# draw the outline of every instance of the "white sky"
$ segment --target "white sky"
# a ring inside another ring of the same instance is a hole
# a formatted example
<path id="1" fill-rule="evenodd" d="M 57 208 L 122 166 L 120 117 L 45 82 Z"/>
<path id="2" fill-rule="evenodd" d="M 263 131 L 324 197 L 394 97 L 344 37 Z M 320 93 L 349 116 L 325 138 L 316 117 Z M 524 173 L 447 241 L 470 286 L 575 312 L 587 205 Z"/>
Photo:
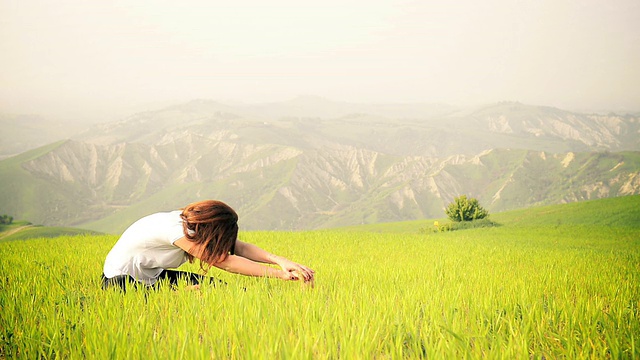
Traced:
<path id="1" fill-rule="evenodd" d="M 227 101 L 264 102 L 287 100 L 300 95 L 316 95 L 335 100 L 355 102 L 442 102 L 461 105 L 508 100 L 580 110 L 639 111 L 640 103 L 640 0 L 440 1 L 325 0 L 321 1 L 290 0 L 178 1 L 0 0 L 0 113 L 39 113 L 47 116 L 95 119 L 119 116 L 128 111 L 199 98 Z"/>

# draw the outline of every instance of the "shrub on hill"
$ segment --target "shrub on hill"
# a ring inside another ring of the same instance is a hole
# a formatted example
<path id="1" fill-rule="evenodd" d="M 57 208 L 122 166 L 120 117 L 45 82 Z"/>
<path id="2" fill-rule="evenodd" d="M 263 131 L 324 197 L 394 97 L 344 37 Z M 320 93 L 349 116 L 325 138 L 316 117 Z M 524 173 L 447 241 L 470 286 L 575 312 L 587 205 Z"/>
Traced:
<path id="1" fill-rule="evenodd" d="M 461 230 L 477 228 L 494 227 L 501 225 L 487 218 L 476 220 L 471 221 L 453 222 L 441 224 L 436 220 L 432 229 L 425 228 L 421 228 L 420 231 L 421 233 L 438 232 L 445 232 L 457 230 Z"/>
<path id="2" fill-rule="evenodd" d="M 483 219 L 488 216 L 488 211 L 486 210 L 479 204 L 477 199 L 473 198 L 468 198 L 465 194 L 455 198 L 453 202 L 449 204 L 445 212 L 450 219 L 455 222 L 459 222 Z"/>
<path id="3" fill-rule="evenodd" d="M 499 226 L 499 223 L 494 222 L 487 218 L 476 220 L 471 221 L 457 222 L 451 222 L 449 230 L 461 230 L 466 229 L 479 228 Z"/>

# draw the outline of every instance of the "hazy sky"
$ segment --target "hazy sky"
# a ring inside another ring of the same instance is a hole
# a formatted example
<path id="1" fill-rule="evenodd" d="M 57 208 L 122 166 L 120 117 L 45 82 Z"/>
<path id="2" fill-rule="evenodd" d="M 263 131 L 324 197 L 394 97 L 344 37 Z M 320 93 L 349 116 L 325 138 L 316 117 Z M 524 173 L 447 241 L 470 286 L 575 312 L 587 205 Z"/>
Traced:
<path id="1" fill-rule="evenodd" d="M 579 110 L 640 110 L 640 0 L 571 0 L 512 1 L 500 0 L 424 1 L 333 0 L 313 1 L 295 0 L 174 1 L 0 0 L 0 112 L 43 114 L 49 116 L 104 118 L 163 104 L 203 98 L 225 101 L 264 102 L 286 100 L 301 95 L 316 95 L 335 100 L 355 102 L 442 102 L 462 105 L 507 100 Z"/>

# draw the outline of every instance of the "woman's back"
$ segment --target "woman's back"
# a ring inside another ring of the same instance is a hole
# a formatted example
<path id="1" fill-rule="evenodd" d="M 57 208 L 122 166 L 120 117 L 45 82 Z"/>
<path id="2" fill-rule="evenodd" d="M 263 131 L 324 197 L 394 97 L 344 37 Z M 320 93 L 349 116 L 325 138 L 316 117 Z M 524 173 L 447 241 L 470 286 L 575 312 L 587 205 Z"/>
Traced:
<path id="1" fill-rule="evenodd" d="M 109 278 L 120 275 L 128 275 L 149 285 L 153 284 L 163 269 L 180 267 L 188 259 L 185 251 L 174 245 L 174 242 L 184 236 L 182 220 L 180 216 L 181 211 L 156 213 L 142 218 L 131 225 L 122 235 L 107 256 L 104 267 L 104 275 Z"/>

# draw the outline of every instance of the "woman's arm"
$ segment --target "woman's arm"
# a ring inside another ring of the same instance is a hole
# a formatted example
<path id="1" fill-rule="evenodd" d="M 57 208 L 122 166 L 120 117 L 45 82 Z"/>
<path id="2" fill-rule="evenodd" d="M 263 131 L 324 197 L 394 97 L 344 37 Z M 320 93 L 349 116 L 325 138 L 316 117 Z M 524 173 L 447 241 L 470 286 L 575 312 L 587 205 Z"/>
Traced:
<path id="1" fill-rule="evenodd" d="M 284 267 L 277 262 L 270 262 L 269 258 L 273 257 L 275 259 L 280 257 L 270 254 L 254 245 L 240 242 L 236 243 L 236 253 L 240 256 L 232 255 L 228 255 L 225 260 L 210 264 L 226 271 L 239 274 L 251 276 L 265 276 L 278 278 L 286 280 L 297 280 L 299 277 L 290 270 Z M 199 258 L 200 250 L 184 237 L 183 237 L 174 242 L 175 245 L 194 256 Z M 277 264 L 281 266 L 282 270 L 260 264 L 255 261 Z M 249 256 L 253 256 L 256 260 L 249 258 Z M 248 255 L 246 257 L 240 254 Z"/>
<path id="2" fill-rule="evenodd" d="M 257 276 L 272 277 L 287 280 L 296 279 L 293 275 L 287 271 L 274 268 L 269 266 L 265 266 L 244 257 L 233 255 L 228 255 L 225 260 L 212 264 L 212 265 L 228 272 L 250 276 Z"/>
<path id="3" fill-rule="evenodd" d="M 235 254 L 257 262 L 265 263 L 270 264 L 278 264 L 275 260 L 276 256 L 262 249 L 255 245 L 237 240 L 236 239 L 235 250 Z"/>
<path id="4" fill-rule="evenodd" d="M 262 249 L 255 245 L 237 240 L 236 239 L 235 251 L 236 255 L 258 262 L 270 264 L 276 264 L 282 268 L 285 271 L 292 273 L 298 272 L 304 279 L 306 281 L 312 280 L 315 272 L 311 269 L 305 266 L 289 260 L 283 257 L 272 254 Z M 293 275 L 297 278 L 299 276 Z"/>

